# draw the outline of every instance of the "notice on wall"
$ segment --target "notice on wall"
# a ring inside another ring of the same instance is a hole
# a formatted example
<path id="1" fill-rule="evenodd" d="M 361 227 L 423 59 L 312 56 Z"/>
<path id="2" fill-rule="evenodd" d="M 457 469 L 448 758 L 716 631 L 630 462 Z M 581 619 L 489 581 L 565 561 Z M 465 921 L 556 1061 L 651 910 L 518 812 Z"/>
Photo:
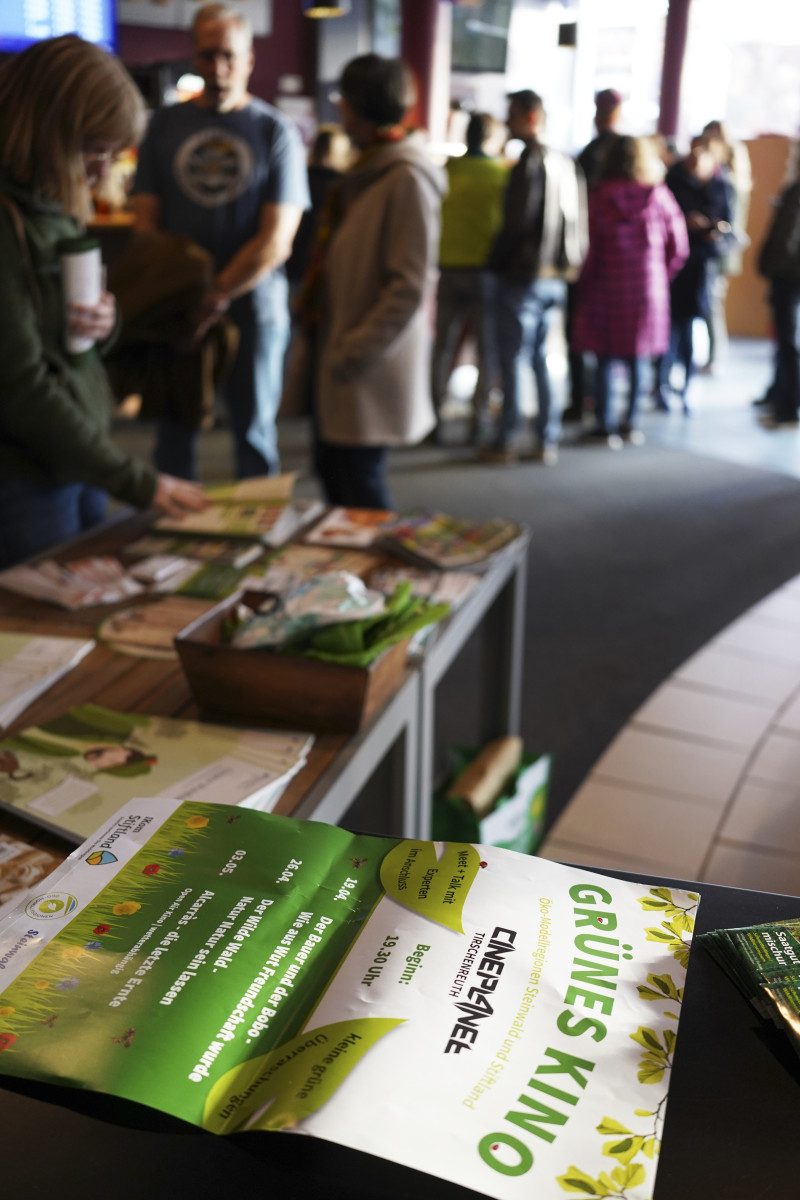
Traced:
<path id="1" fill-rule="evenodd" d="M 494 1197 L 620 1196 L 640 1200 L 652 1195 L 698 895 L 605 876 L 488 846 L 384 839 L 223 805 L 146 799 L 128 803 L 0 923 L 0 1072 L 91 1089 L 144 1103 L 219 1134 L 248 1130 L 311 1134 L 440 1176 Z"/>

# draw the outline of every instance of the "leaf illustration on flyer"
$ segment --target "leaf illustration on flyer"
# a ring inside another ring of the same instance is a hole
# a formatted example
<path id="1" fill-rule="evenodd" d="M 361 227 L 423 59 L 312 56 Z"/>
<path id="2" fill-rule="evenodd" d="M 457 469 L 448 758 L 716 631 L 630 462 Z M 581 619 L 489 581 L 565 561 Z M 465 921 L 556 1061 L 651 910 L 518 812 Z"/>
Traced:
<path id="1" fill-rule="evenodd" d="M 436 843 L 417 841 L 404 841 L 387 854 L 381 865 L 381 882 L 388 895 L 405 907 L 456 932 L 463 933 L 462 915 L 464 903 L 481 864 L 480 856 L 474 846 L 464 843 L 446 843 L 441 858 L 436 855 Z"/>
<path id="2" fill-rule="evenodd" d="M 228 1132 L 228 1127 L 270 1130 L 291 1129 L 322 1107 L 375 1044 L 403 1021 L 387 1018 L 358 1018 L 330 1024 L 306 1031 L 267 1054 L 230 1071 L 215 1083 L 206 1100 L 203 1123 L 206 1129 L 216 1133 Z"/>

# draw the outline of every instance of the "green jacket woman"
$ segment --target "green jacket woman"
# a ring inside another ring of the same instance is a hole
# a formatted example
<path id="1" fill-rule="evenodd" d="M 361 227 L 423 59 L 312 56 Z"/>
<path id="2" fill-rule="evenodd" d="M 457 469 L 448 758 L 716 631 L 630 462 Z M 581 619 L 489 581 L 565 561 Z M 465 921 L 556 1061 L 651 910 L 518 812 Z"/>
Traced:
<path id="1" fill-rule="evenodd" d="M 203 494 L 197 486 L 159 474 L 149 465 L 126 454 L 110 438 L 113 397 L 100 356 L 114 329 L 117 315 L 113 298 L 104 290 L 97 305 L 64 307 L 60 257 L 65 244 L 84 233 L 82 222 L 90 213 L 90 188 L 107 170 L 114 153 L 139 141 L 144 121 L 143 101 L 123 67 L 104 51 L 72 35 L 36 43 L 0 66 L 0 329 L 0 567 L 7 567 L 99 523 L 104 518 L 107 494 L 138 507 L 155 506 L 173 515 L 205 505 Z M 79 355 L 67 352 L 65 333 L 92 339 L 96 345 Z"/>

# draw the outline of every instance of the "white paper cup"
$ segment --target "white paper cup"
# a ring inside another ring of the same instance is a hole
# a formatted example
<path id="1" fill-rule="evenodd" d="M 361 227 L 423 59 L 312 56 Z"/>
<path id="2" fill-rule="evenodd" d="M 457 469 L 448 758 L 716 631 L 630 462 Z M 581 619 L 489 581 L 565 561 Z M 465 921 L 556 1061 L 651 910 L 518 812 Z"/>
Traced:
<path id="1" fill-rule="evenodd" d="M 77 238 L 61 244 L 62 285 L 65 309 L 65 322 L 68 318 L 69 306 L 75 304 L 90 307 L 95 306 L 100 300 L 102 289 L 103 267 L 99 243 L 93 238 Z M 69 354 L 82 354 L 93 347 L 94 339 L 70 334 L 65 324 L 65 348 Z"/>

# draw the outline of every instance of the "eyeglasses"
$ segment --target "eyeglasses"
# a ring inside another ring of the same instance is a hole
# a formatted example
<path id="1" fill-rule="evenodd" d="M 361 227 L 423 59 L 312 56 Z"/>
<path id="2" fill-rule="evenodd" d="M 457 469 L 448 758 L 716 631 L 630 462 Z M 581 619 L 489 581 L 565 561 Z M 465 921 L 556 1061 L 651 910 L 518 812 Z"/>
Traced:
<path id="1" fill-rule="evenodd" d="M 113 150 L 108 149 L 100 151 L 84 151 L 82 155 L 84 163 L 87 168 L 92 166 L 110 164 L 116 159 L 117 152 Z"/>

